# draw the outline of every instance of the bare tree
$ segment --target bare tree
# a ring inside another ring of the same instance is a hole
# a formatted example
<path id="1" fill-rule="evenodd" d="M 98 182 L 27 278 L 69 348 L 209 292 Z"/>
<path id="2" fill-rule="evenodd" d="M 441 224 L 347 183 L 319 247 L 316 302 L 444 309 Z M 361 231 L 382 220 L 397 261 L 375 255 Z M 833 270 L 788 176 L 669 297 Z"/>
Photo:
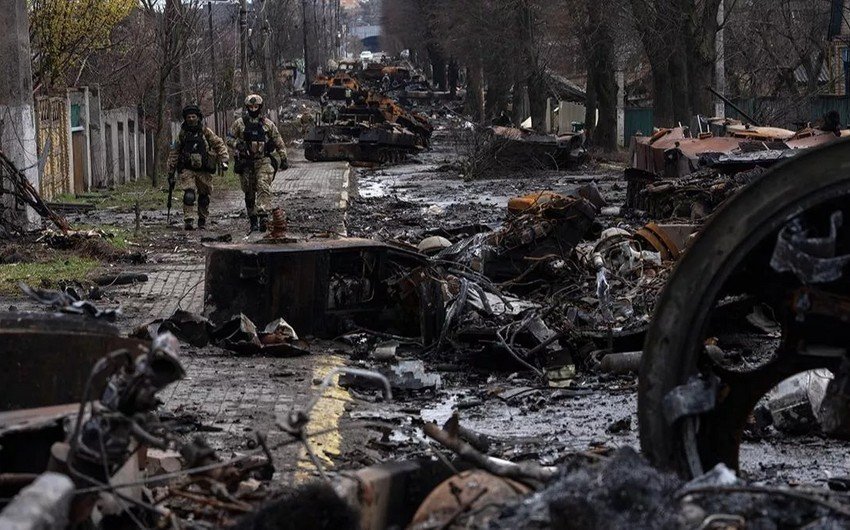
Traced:
<path id="1" fill-rule="evenodd" d="M 156 74 L 156 98 L 152 113 L 155 117 L 154 133 L 155 139 L 153 184 L 156 185 L 158 172 L 163 172 L 165 165 L 165 156 L 169 140 L 169 116 L 176 119 L 179 114 L 182 90 L 179 74 L 182 61 L 192 39 L 197 37 L 195 33 L 201 19 L 201 0 L 166 0 L 164 13 L 160 8 L 158 0 L 140 0 L 142 7 L 150 21 L 155 26 L 157 70 Z M 171 101 L 171 111 L 167 116 L 165 110 L 167 101 Z"/>
<path id="2" fill-rule="evenodd" d="M 809 103 L 816 97 L 825 93 L 840 93 L 841 71 L 828 71 L 827 66 L 832 44 L 829 40 L 830 25 L 847 27 L 847 7 L 833 12 L 834 2 L 830 0 L 754 0 L 740 7 L 738 14 L 728 25 L 727 67 L 729 72 L 729 86 L 733 95 L 744 98 L 773 96 L 770 101 L 755 108 L 755 117 L 761 121 L 786 125 L 809 120 Z"/>

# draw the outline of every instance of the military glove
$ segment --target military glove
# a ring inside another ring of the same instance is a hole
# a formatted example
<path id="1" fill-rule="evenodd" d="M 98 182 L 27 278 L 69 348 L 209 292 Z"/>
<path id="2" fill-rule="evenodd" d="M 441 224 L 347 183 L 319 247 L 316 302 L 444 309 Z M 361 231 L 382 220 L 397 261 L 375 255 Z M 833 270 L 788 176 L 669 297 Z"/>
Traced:
<path id="1" fill-rule="evenodd" d="M 280 163 L 279 165 L 281 170 L 285 170 L 289 168 L 288 159 L 285 157 L 281 157 Z"/>

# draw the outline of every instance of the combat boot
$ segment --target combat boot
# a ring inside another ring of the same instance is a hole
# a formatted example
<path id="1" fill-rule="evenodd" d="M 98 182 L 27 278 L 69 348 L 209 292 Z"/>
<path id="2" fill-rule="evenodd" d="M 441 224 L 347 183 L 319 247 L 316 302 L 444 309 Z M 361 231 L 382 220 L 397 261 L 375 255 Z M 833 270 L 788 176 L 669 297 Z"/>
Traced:
<path id="1" fill-rule="evenodd" d="M 191 219 L 186 219 L 184 223 L 184 229 L 188 231 L 194 230 L 193 224 L 193 220 Z"/>
<path id="2" fill-rule="evenodd" d="M 262 232 L 266 232 L 268 227 L 267 220 L 267 215 L 260 215 L 259 218 L 259 231 Z"/>
<path id="3" fill-rule="evenodd" d="M 197 228 L 200 230 L 205 229 L 206 223 L 206 218 L 204 217 L 199 216 L 197 224 Z"/>
<path id="4" fill-rule="evenodd" d="M 249 218 L 250 225 L 249 230 L 249 232 L 254 232 L 259 230 L 258 220 L 258 216 L 256 215 L 250 215 Z"/>

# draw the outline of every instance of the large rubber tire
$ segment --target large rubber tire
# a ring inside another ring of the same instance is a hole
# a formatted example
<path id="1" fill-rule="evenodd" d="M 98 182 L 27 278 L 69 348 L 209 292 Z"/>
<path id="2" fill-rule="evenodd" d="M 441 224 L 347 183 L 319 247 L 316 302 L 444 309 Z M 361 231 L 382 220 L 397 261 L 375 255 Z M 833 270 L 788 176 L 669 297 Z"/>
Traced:
<path id="1" fill-rule="evenodd" d="M 850 193 L 850 140 L 843 139 L 800 155 L 768 171 L 727 203 L 704 228 L 698 238 L 676 266 L 661 296 L 645 341 L 639 381 L 638 412 L 641 448 L 646 457 L 657 467 L 674 471 L 684 476 L 692 475 L 685 453 L 685 430 L 681 422 L 672 425 L 667 422 L 662 412 L 662 400 L 674 387 L 686 383 L 696 372 L 708 316 L 725 281 L 739 264 L 760 241 L 776 231 L 790 219 L 811 207 L 832 198 Z"/>

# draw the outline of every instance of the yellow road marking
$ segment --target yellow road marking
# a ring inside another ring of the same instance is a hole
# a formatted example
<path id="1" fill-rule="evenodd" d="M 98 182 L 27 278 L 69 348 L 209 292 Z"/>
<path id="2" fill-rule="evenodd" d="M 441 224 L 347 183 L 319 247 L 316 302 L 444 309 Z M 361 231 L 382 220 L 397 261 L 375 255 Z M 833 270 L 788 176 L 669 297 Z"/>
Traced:
<path id="1" fill-rule="evenodd" d="M 348 391 L 337 386 L 339 376 L 335 375 L 332 385 L 327 388 L 310 415 L 310 421 L 305 429 L 308 433 L 338 428 L 340 419 L 345 412 L 345 403 L 353 400 Z M 336 457 L 341 453 L 342 435 L 337 429 L 325 434 L 308 438 L 313 450 L 326 469 L 333 467 L 332 457 Z M 310 480 L 315 476 L 317 470 L 302 446 L 299 451 L 298 466 L 295 479 L 298 483 Z M 330 355 L 323 358 L 315 367 L 313 373 L 313 380 L 323 380 L 330 371 L 345 364 L 344 358 L 334 355 Z"/>

